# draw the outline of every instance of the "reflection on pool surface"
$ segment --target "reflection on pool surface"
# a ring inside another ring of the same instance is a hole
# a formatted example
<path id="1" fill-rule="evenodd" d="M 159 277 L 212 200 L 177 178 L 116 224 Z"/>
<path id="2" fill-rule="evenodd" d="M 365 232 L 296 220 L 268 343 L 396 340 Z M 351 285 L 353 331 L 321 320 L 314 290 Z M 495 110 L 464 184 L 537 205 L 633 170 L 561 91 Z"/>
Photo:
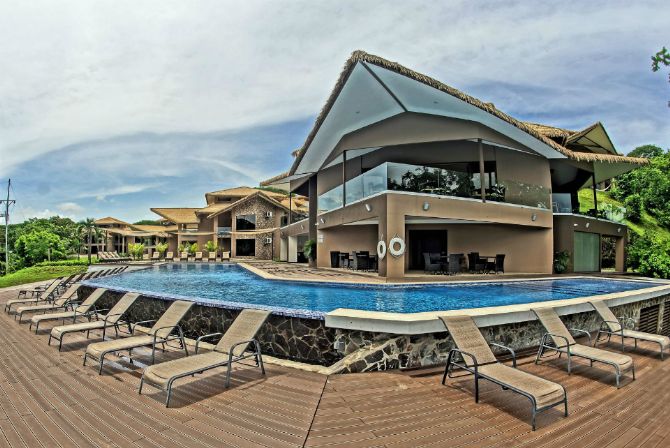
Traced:
<path id="1" fill-rule="evenodd" d="M 340 308 L 407 313 L 498 306 L 572 298 L 647 288 L 662 285 L 658 283 L 598 278 L 574 278 L 500 282 L 496 281 L 431 285 L 352 285 L 317 283 L 304 283 L 263 279 L 234 264 L 183 264 L 175 263 L 85 282 L 90 285 L 138 291 L 166 297 L 186 297 L 253 305 L 324 313 Z"/>

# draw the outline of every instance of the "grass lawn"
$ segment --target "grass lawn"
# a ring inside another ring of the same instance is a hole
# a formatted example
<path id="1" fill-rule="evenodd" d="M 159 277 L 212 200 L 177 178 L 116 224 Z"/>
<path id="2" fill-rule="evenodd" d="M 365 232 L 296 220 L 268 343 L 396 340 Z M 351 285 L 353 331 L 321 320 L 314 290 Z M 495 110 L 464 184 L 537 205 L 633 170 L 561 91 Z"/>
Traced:
<path id="1" fill-rule="evenodd" d="M 78 266 L 35 266 L 19 270 L 6 276 L 0 277 L 0 288 L 47 280 L 56 278 L 58 277 L 81 273 L 87 271 L 87 266 L 83 265 Z"/>

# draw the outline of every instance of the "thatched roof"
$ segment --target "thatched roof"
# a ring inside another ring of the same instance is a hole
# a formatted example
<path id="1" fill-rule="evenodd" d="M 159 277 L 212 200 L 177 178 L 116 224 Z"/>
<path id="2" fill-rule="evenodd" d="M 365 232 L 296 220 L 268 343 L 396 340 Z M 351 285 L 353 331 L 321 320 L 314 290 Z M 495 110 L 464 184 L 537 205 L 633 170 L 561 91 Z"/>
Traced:
<path id="1" fill-rule="evenodd" d="M 621 162 L 637 164 L 648 164 L 648 159 L 621 156 L 610 154 L 598 154 L 583 152 L 575 152 L 563 146 L 544 135 L 535 128 L 506 114 L 498 109 L 491 103 L 487 103 L 464 93 L 435 79 L 405 67 L 398 63 L 358 50 L 352 53 L 351 57 L 346 61 L 343 69 L 327 101 L 316 119 L 315 123 L 305 142 L 299 151 L 290 170 L 290 174 L 294 174 L 307 149 L 312 142 L 343 88 L 357 63 L 362 62 L 378 66 L 414 80 L 448 94 L 487 112 L 496 117 L 516 127 L 534 137 L 560 153 L 573 160 L 592 162 Z"/>
<path id="2" fill-rule="evenodd" d="M 93 222 L 97 225 L 109 225 L 113 224 L 124 225 L 130 225 L 130 224 L 126 222 L 116 218 L 109 216 L 107 217 L 98 219 Z"/>
<path id="3" fill-rule="evenodd" d="M 543 124 L 528 122 L 524 122 L 527 126 L 539 133 L 547 137 L 552 138 L 562 138 L 564 139 L 577 132 L 575 131 L 569 130 Z"/>
<path id="4" fill-rule="evenodd" d="M 200 209 L 196 208 L 151 208 L 151 212 L 152 211 L 157 214 L 166 219 L 166 220 L 175 224 L 195 224 L 199 222 L 199 220 L 195 213 Z"/>
<path id="5" fill-rule="evenodd" d="M 261 181 L 260 184 L 262 186 L 268 186 L 278 181 L 288 177 L 290 172 L 288 171 L 287 171 L 282 173 L 265 180 Z M 295 151 L 292 153 L 294 154 L 297 152 Z"/>
<path id="6" fill-rule="evenodd" d="M 175 225 L 168 226 L 162 225 L 137 225 L 133 224 L 132 227 L 140 231 L 147 232 L 167 232 L 177 230 L 177 226 Z"/>
<path id="7" fill-rule="evenodd" d="M 212 218 L 226 211 L 234 208 L 245 203 L 254 198 L 260 198 L 279 208 L 289 211 L 288 205 L 288 197 L 282 197 L 282 201 L 277 200 L 276 196 L 283 196 L 275 193 L 273 198 L 273 192 L 259 190 L 255 190 L 255 193 L 246 196 L 234 202 L 228 203 L 213 204 L 199 211 L 201 213 L 208 209 L 212 212 L 206 218 Z M 299 212 L 303 211 L 299 207 L 304 207 L 304 200 L 299 204 L 301 205 L 292 204 L 293 212 Z M 283 202 L 284 198 L 286 202 Z"/>
<path id="8" fill-rule="evenodd" d="M 261 190 L 259 188 L 244 186 L 240 186 L 206 193 L 205 195 L 207 203 L 210 204 L 214 198 L 230 198 L 232 199 L 245 197 L 256 193 Z M 263 190 L 267 195 L 277 199 L 279 199 L 287 195 L 286 194 Z"/>

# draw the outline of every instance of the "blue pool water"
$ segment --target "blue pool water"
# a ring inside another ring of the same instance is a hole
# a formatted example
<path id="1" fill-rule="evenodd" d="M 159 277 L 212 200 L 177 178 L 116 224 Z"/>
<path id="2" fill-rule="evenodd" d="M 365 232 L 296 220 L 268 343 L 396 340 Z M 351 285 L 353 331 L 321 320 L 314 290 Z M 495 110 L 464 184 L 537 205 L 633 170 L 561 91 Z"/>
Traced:
<path id="1" fill-rule="evenodd" d="M 580 297 L 647 288 L 660 285 L 659 283 L 607 279 L 603 278 L 575 278 L 571 279 L 459 283 L 432 285 L 348 285 L 265 280 L 235 264 L 170 264 L 86 282 L 87 284 L 115 289 L 139 291 L 159 296 L 196 298 L 211 302 L 220 301 L 292 310 L 305 310 L 317 315 L 341 308 L 407 313 L 497 306 Z"/>

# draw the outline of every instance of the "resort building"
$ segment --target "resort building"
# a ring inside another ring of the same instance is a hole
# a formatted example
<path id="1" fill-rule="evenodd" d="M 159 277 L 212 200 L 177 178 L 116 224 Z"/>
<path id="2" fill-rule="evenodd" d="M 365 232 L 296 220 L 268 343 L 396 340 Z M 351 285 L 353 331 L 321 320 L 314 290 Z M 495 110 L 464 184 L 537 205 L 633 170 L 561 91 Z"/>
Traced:
<path id="1" fill-rule="evenodd" d="M 167 241 L 170 237 L 170 232 L 176 231 L 176 226 L 148 225 L 143 225 L 131 224 L 119 219 L 112 217 L 105 217 L 95 221 L 96 226 L 102 231 L 103 236 L 99 243 L 95 243 L 92 252 L 96 253 L 100 251 L 105 251 L 121 253 L 126 253 L 129 244 L 141 243 L 145 244 L 145 249 L 148 253 L 152 253 L 156 244 Z"/>
<path id="2" fill-rule="evenodd" d="M 435 254 L 449 264 L 449 271 L 458 272 L 473 264 L 496 263 L 496 255 L 504 257 L 504 272 L 551 274 L 555 251 L 566 251 L 570 258 L 568 271 L 592 272 L 601 270 L 601 242 L 608 237 L 616 249 L 616 271 L 624 270 L 624 242 L 628 230 L 621 222 L 620 211 L 599 209 L 598 202 L 587 214 L 580 214 L 579 189 L 594 188 L 598 184 L 635 168 L 647 160 L 622 156 L 617 151 L 601 122 L 576 131 L 519 121 L 494 107 L 429 77 L 382 58 L 359 51 L 352 54 L 303 146 L 295 152 L 295 160 L 288 172 L 262 183 L 309 198 L 309 218 L 280 227 L 281 260 L 296 261 L 301 241 L 314 240 L 317 244 L 317 267 L 338 267 L 353 251 L 365 254 L 381 277 L 402 278 L 412 271 L 423 271 L 434 261 L 425 254 Z M 470 253 L 479 253 L 473 260 L 467 260 Z"/>
<path id="3" fill-rule="evenodd" d="M 305 198 L 271 190 L 246 187 L 237 187 L 205 193 L 206 206 L 201 208 L 152 208 L 151 210 L 162 218 L 165 223 L 174 227 L 168 237 L 169 251 L 176 251 L 182 243 L 197 243 L 202 250 L 208 241 L 217 241 L 218 251 L 229 252 L 231 257 L 251 257 L 268 260 L 280 257 L 279 228 L 304 218 L 307 213 L 307 202 Z"/>

